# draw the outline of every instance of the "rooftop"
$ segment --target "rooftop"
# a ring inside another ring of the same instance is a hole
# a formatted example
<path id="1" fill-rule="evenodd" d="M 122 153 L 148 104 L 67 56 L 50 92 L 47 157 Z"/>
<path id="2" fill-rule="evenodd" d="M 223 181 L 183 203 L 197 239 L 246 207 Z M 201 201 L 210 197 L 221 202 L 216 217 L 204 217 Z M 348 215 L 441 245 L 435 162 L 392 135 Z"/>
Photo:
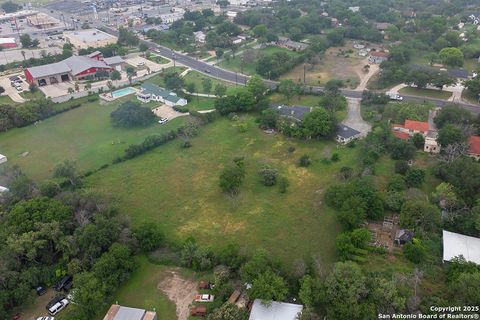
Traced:
<path id="1" fill-rule="evenodd" d="M 370 56 L 378 57 L 382 57 L 386 58 L 389 57 L 389 53 L 380 51 L 370 51 Z"/>
<path id="2" fill-rule="evenodd" d="M 249 320 L 296 320 L 299 313 L 301 313 L 303 309 L 302 305 L 293 304 L 280 302 L 272 301 L 270 306 L 266 306 L 258 299 L 256 299 L 253 304 L 250 315 Z"/>
<path id="3" fill-rule="evenodd" d="M 469 143 L 469 153 L 471 154 L 480 155 L 480 136 L 470 136 L 468 143 Z M 1 159 L 1 155 L 0 157 Z"/>
<path id="4" fill-rule="evenodd" d="M 100 30 L 96 29 L 88 29 L 84 30 L 79 30 L 67 32 L 64 32 L 64 36 L 70 37 L 71 38 L 75 38 L 82 42 L 88 43 L 89 42 L 93 42 L 106 40 L 111 39 L 116 39 L 116 37 Z"/>
<path id="5" fill-rule="evenodd" d="M 342 138 L 347 139 L 351 138 L 360 134 L 360 132 L 348 126 L 343 124 L 339 124 L 337 127 L 337 136 L 344 137 Z"/>
<path id="6" fill-rule="evenodd" d="M 412 120 L 405 120 L 405 123 L 404 128 L 410 130 L 425 132 L 426 132 L 429 130 L 429 126 L 428 122 L 424 122 Z"/>
<path id="7" fill-rule="evenodd" d="M 477 238 L 443 230 L 443 261 L 449 261 L 455 257 L 462 255 L 466 261 L 473 262 L 480 265 L 480 238 Z"/>
<path id="8" fill-rule="evenodd" d="M 71 72 L 74 76 L 90 68 L 110 68 L 105 62 L 90 58 L 87 56 L 72 56 L 60 62 L 39 66 L 31 67 L 27 69 L 34 78 L 44 77 L 46 76 L 67 73 Z"/>
<path id="9" fill-rule="evenodd" d="M 179 101 L 181 98 L 179 97 L 174 93 L 170 91 L 164 89 L 154 84 L 150 83 L 146 82 L 148 83 L 143 83 L 141 87 L 144 92 L 156 95 L 156 96 L 160 96 L 164 99 L 175 103 Z"/>
<path id="10" fill-rule="evenodd" d="M 156 313 L 151 311 L 147 311 L 143 309 L 134 308 L 122 306 L 115 304 L 110 307 L 110 308 L 103 320 L 156 320 Z"/>
<path id="11" fill-rule="evenodd" d="M 290 117 L 300 121 L 303 121 L 304 117 L 311 111 L 311 107 L 301 106 L 289 106 L 281 105 L 276 107 L 278 111 L 280 116 Z"/>

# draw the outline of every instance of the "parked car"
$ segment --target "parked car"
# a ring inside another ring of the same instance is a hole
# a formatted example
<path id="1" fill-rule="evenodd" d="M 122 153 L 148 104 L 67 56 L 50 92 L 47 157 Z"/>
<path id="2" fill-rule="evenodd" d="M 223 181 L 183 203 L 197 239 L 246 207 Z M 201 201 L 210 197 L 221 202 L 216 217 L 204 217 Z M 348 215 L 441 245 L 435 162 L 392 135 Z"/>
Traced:
<path id="1" fill-rule="evenodd" d="M 17 84 L 19 84 L 23 83 L 22 79 L 20 78 L 18 78 L 15 80 L 13 81 Z"/>
<path id="2" fill-rule="evenodd" d="M 64 277 L 53 287 L 55 289 L 53 290 L 60 291 L 64 290 L 68 291 L 71 288 L 73 283 L 73 279 L 72 276 L 68 276 L 68 275 Z"/>
<path id="3" fill-rule="evenodd" d="M 50 316 L 43 316 L 45 317 L 39 317 L 35 319 L 37 320 L 55 320 L 55 318 Z"/>
<path id="4" fill-rule="evenodd" d="M 49 314 L 53 316 L 57 314 L 66 307 L 69 303 L 70 302 L 66 299 L 62 299 L 62 300 L 58 302 L 54 305 L 49 308 L 48 310 Z"/>
<path id="5" fill-rule="evenodd" d="M 56 304 L 66 298 L 65 297 L 64 295 L 59 295 L 53 298 L 53 299 L 49 301 L 46 307 L 47 310 L 52 307 L 52 306 Z"/>
<path id="6" fill-rule="evenodd" d="M 17 89 L 15 90 L 19 91 L 23 91 L 22 87 L 18 85 L 14 87 Z"/>
<path id="7" fill-rule="evenodd" d="M 18 76 L 12 76 L 8 78 L 10 81 L 14 81 L 20 79 Z"/>
<path id="8" fill-rule="evenodd" d="M 47 289 L 43 286 L 37 286 L 35 289 L 38 296 L 40 296 L 44 295 L 47 291 Z"/>
<path id="9" fill-rule="evenodd" d="M 167 118 L 166 118 L 159 118 L 161 119 L 157 122 L 160 124 L 164 124 L 169 121 L 168 120 Z"/>
<path id="10" fill-rule="evenodd" d="M 214 296 L 209 294 L 197 294 L 199 295 L 195 295 L 194 300 L 196 302 L 213 302 L 214 300 Z"/>

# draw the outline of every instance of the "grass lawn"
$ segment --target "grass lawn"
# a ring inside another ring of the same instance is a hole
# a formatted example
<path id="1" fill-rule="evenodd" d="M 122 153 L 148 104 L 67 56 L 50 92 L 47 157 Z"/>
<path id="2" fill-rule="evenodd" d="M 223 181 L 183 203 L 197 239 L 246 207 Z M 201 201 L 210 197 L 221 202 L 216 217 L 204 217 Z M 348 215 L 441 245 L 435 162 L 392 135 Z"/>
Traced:
<path id="1" fill-rule="evenodd" d="M 37 90 L 33 93 L 28 90 L 21 92 L 20 94 L 22 97 L 28 100 L 33 100 L 38 99 L 46 97 L 45 96 L 41 90 Z"/>
<path id="2" fill-rule="evenodd" d="M 0 96 L 0 104 L 5 105 L 14 105 L 17 103 L 13 101 L 9 96 L 5 95 L 6 96 Z"/>
<path id="3" fill-rule="evenodd" d="M 186 117 L 177 118 L 163 125 L 155 123 L 148 127 L 127 129 L 113 127 L 110 122 L 110 113 L 117 108 L 120 103 L 129 99 L 136 99 L 133 96 L 123 98 L 111 103 L 102 105 L 98 102 L 88 103 L 86 99 L 70 101 L 56 106 L 61 107 L 67 104 L 82 102 L 82 106 L 42 121 L 37 125 L 32 125 L 22 128 L 16 128 L 0 134 L 0 149 L 9 159 L 9 163 L 17 165 L 30 177 L 37 181 L 51 177 L 53 168 L 57 163 L 67 159 L 77 160 L 78 168 L 82 171 L 95 169 L 104 164 L 109 163 L 116 157 L 123 154 L 124 150 L 132 143 L 139 143 L 148 135 L 165 132 L 178 127 L 184 122 Z M 24 157 L 19 156 L 24 152 L 29 152 L 28 156 Z"/>
<path id="4" fill-rule="evenodd" d="M 319 257 L 324 265 L 329 265 L 336 260 L 335 236 L 341 230 L 334 212 L 323 204 L 323 192 L 336 178 L 336 173 L 344 166 L 356 167 L 357 150 L 339 146 L 331 142 L 290 140 L 278 134 L 269 135 L 257 128 L 253 116 L 244 116 L 249 129 L 243 133 L 238 129 L 236 123 L 224 118 L 202 128 L 199 136 L 191 140 L 192 148 L 180 149 L 178 139 L 132 160 L 112 166 L 87 178 L 86 185 L 116 204 L 120 211 L 130 216 L 134 225 L 145 221 L 158 223 L 168 238 L 174 241 L 180 241 L 192 235 L 201 243 L 210 245 L 214 251 L 222 248 L 229 242 L 235 241 L 249 253 L 257 248 L 265 248 L 274 257 L 291 266 L 298 259 L 305 259 L 312 255 Z M 246 177 L 239 196 L 232 198 L 225 196 L 218 186 L 218 173 L 238 155 L 245 156 Z M 281 176 L 287 177 L 290 185 L 287 193 L 281 194 L 277 186 L 267 188 L 261 184 L 257 172 L 264 163 L 268 163 L 278 169 Z M 314 162 L 307 168 L 300 168 L 295 164 L 302 154 L 309 154 Z M 341 161 L 328 164 L 321 161 L 324 157 L 329 158 L 332 152 L 339 152 Z M 288 146 L 295 146 L 296 151 L 292 153 L 287 152 Z"/>
<path id="5" fill-rule="evenodd" d="M 163 280 L 166 267 L 150 263 L 146 257 L 142 256 L 137 257 L 139 266 L 132 275 L 132 277 L 113 294 L 112 303 L 117 301 L 121 305 L 149 310 L 156 310 L 159 319 L 176 319 L 176 311 L 175 304 L 158 288 L 158 284 Z M 96 319 L 102 320 L 107 310 L 106 310 Z"/>
<path id="6" fill-rule="evenodd" d="M 212 88 L 210 92 L 207 93 L 209 94 L 213 94 L 214 90 L 214 89 L 217 85 L 222 84 L 228 87 L 230 86 L 234 86 L 235 85 L 228 82 L 221 81 L 211 77 L 202 74 L 196 71 L 191 71 L 183 77 L 184 81 L 185 84 L 192 83 L 196 84 L 195 85 L 195 92 L 202 93 L 206 93 L 203 86 L 203 80 L 206 79 L 210 79 L 212 84 Z"/>
<path id="7" fill-rule="evenodd" d="M 479 102 L 478 98 L 473 95 L 469 90 L 463 90 L 462 95 L 462 99 L 463 99 L 470 103 L 478 104 Z"/>
<path id="8" fill-rule="evenodd" d="M 158 55 L 153 55 L 153 54 L 148 57 L 148 60 L 152 61 L 158 64 L 166 64 L 170 62 L 170 60 Z"/>
<path id="9" fill-rule="evenodd" d="M 175 67 L 170 67 L 165 69 L 160 73 L 159 74 L 154 76 L 144 82 L 148 82 L 153 83 L 159 86 L 163 87 L 165 86 L 164 79 L 165 74 L 172 72 L 174 72 L 180 74 L 187 69 L 184 67 L 177 66 Z"/>
<path id="10" fill-rule="evenodd" d="M 188 109 L 191 110 L 197 111 L 215 109 L 214 104 L 215 100 L 214 98 L 198 97 L 194 95 L 195 96 L 191 96 L 191 100 L 187 105 Z"/>
<path id="11" fill-rule="evenodd" d="M 422 89 L 411 87 L 406 87 L 399 90 L 400 94 L 419 96 L 423 96 L 431 98 L 442 99 L 448 99 L 452 94 L 451 92 L 438 90 L 423 88 Z"/>
<path id="12" fill-rule="evenodd" d="M 236 72 L 242 72 L 248 75 L 252 75 L 256 74 L 256 63 L 257 59 L 256 59 L 250 63 L 246 63 L 244 62 L 242 67 L 242 53 L 236 54 L 234 58 L 230 58 L 228 61 L 224 58 L 219 64 L 220 67 Z M 281 48 L 274 46 L 270 46 L 262 49 L 252 49 L 259 53 L 265 55 L 271 55 L 277 52 L 284 52 L 291 56 L 298 56 L 299 53 L 287 49 Z"/>

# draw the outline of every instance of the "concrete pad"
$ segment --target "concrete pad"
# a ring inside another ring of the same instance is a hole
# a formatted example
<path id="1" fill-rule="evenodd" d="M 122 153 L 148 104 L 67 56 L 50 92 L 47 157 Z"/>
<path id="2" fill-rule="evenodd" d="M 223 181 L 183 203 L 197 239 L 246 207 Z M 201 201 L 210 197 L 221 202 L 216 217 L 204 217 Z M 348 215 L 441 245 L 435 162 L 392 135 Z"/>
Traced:
<path id="1" fill-rule="evenodd" d="M 126 63 L 136 68 L 142 69 L 146 69 L 147 66 L 150 70 L 150 72 L 157 72 L 162 70 L 165 66 L 166 65 L 161 65 L 149 60 L 139 56 L 134 56 L 136 57 L 130 57 L 125 60 Z"/>
<path id="2" fill-rule="evenodd" d="M 177 117 L 184 116 L 188 115 L 188 113 L 182 113 L 175 111 L 172 107 L 165 105 L 160 105 L 152 110 L 156 116 L 162 118 L 166 118 L 169 120 L 171 120 Z"/>

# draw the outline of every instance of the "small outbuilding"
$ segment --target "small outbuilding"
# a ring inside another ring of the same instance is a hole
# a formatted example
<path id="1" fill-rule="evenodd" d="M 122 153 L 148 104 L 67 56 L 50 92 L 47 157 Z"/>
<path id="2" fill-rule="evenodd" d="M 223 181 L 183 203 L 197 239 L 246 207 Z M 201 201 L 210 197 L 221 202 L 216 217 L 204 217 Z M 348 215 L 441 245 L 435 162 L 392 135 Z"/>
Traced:
<path id="1" fill-rule="evenodd" d="M 207 307 L 205 306 L 193 306 L 190 311 L 192 317 L 193 316 L 197 316 L 202 317 L 206 315 L 207 311 Z"/>
<path id="2" fill-rule="evenodd" d="M 406 229 L 400 229 L 396 231 L 395 240 L 394 238 L 394 243 L 398 245 L 403 245 L 407 243 L 411 242 L 414 236 L 414 231 Z"/>
<path id="3" fill-rule="evenodd" d="M 253 304 L 250 315 L 249 320 L 297 320 L 299 315 L 303 312 L 303 305 L 272 301 L 267 305 L 263 304 L 260 299 L 256 299 Z"/>

